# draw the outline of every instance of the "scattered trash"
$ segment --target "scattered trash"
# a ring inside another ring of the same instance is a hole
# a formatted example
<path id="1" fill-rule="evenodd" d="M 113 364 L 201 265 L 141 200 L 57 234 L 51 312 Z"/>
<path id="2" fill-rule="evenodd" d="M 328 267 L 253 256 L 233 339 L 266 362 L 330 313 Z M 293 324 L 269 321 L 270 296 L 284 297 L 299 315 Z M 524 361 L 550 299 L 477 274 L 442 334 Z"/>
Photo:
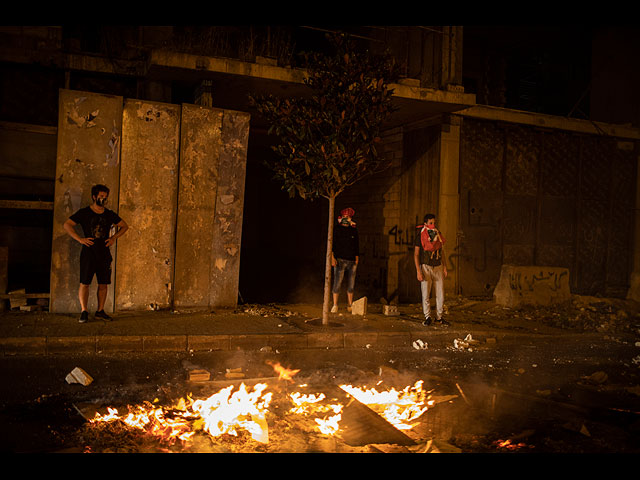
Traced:
<path id="1" fill-rule="evenodd" d="M 419 339 L 417 339 L 417 340 L 413 342 L 413 347 L 418 350 L 424 350 L 428 349 L 428 344 Z"/>
<path id="2" fill-rule="evenodd" d="M 471 352 L 473 351 L 472 346 L 479 344 L 479 341 L 473 339 L 471 334 L 469 334 L 463 339 L 465 340 L 459 339 L 454 339 L 454 347 L 459 350 L 467 350 Z"/>
<path id="3" fill-rule="evenodd" d="M 66 380 L 68 384 L 78 383 L 87 386 L 93 382 L 93 378 L 86 372 L 82 368 L 76 367 L 66 376 Z"/>

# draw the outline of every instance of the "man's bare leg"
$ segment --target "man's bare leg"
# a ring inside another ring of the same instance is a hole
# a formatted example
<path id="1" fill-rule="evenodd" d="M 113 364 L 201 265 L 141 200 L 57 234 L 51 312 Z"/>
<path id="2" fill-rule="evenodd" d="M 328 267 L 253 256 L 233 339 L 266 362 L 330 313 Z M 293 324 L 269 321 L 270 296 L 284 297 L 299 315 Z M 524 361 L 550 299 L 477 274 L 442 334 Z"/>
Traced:
<path id="1" fill-rule="evenodd" d="M 88 311 L 89 285 L 81 284 L 80 283 L 79 290 L 79 299 L 82 311 Z"/>
<path id="2" fill-rule="evenodd" d="M 99 284 L 98 287 L 97 295 L 98 305 L 97 311 L 103 311 L 106 300 L 108 289 L 108 285 L 104 284 Z"/>

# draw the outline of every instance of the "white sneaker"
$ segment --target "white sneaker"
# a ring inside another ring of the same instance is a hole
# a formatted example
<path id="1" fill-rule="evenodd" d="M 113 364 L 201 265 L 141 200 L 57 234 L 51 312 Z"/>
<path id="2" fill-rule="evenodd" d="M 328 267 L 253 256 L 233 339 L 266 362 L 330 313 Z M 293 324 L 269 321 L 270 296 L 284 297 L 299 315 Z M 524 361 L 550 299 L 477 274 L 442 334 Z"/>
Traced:
<path id="1" fill-rule="evenodd" d="M 331 313 L 337 313 L 338 311 L 338 307 L 337 305 L 333 305 L 333 307 L 331 309 Z"/>

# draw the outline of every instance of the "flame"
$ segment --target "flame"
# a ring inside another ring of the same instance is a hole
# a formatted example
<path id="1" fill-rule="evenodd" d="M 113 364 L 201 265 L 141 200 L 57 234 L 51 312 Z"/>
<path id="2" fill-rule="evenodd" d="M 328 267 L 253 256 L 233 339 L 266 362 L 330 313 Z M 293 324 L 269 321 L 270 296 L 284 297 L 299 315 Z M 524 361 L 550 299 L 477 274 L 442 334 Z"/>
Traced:
<path id="1" fill-rule="evenodd" d="M 288 369 L 282 366 L 278 363 L 266 362 L 268 364 L 272 366 L 275 371 L 279 376 L 278 380 L 285 380 L 293 382 L 293 378 L 292 377 L 296 375 L 300 370 L 298 369 L 294 370 L 292 369 Z"/>
<path id="2" fill-rule="evenodd" d="M 413 428 L 415 424 L 411 424 L 434 404 L 434 401 L 427 398 L 428 393 L 422 389 L 423 381 L 419 380 L 412 386 L 408 386 L 399 392 L 393 388 L 383 392 L 379 392 L 374 388 L 369 389 L 347 385 L 342 385 L 339 387 L 354 397 L 355 399 L 368 406 L 382 416 L 390 423 L 400 430 L 407 430 Z"/>
<path id="3" fill-rule="evenodd" d="M 499 448 L 503 448 L 508 450 L 512 450 L 512 451 L 527 447 L 528 446 L 524 443 L 520 442 L 521 443 L 513 443 L 512 440 L 509 439 L 505 440 L 498 440 L 493 443 Z"/>
<path id="4" fill-rule="evenodd" d="M 267 426 L 265 417 L 272 396 L 271 392 L 264 394 L 267 384 L 258 384 L 249 392 L 243 382 L 235 393 L 231 394 L 233 386 L 225 388 L 205 400 L 180 399 L 177 405 L 166 410 L 161 407 L 157 408 L 147 401 L 137 407 L 129 407 L 129 413 L 125 416 L 121 416 L 117 409 L 109 407 L 105 416 L 97 413 L 92 423 L 120 420 L 130 427 L 138 429 L 172 444 L 177 440 L 185 441 L 194 435 L 197 429 L 201 429 L 215 437 L 225 434 L 237 436 L 239 428 L 248 431 L 255 440 L 266 443 L 268 436 Z"/>
<path id="5" fill-rule="evenodd" d="M 214 437 L 225 435 L 238 436 L 241 431 L 248 432 L 255 441 L 267 443 L 269 439 L 267 417 L 273 396 L 265 383 L 259 383 L 250 389 L 243 383 L 235 390 L 233 384 L 204 399 L 194 400 L 188 396 L 177 401 L 175 405 L 167 407 L 155 406 L 159 401 L 145 402 L 137 406 L 128 406 L 128 412 L 121 414 L 117 409 L 109 407 L 104 415 L 97 413 L 91 424 L 120 421 L 129 427 L 143 432 L 172 445 L 177 442 L 186 442 L 200 431 Z M 374 388 L 356 387 L 349 385 L 340 385 L 341 389 L 382 416 L 399 430 L 406 430 L 414 427 L 417 420 L 434 402 L 422 387 L 422 380 L 399 391 L 393 388 L 386 391 L 379 391 Z M 339 435 L 344 406 L 338 401 L 328 399 L 324 393 L 305 393 L 301 390 L 286 394 L 291 406 L 287 413 L 312 418 L 318 431 L 326 435 Z M 299 370 L 288 369 L 278 363 L 270 364 L 279 375 L 279 379 L 291 382 Z M 303 390 L 307 385 L 299 385 Z M 505 444 L 501 448 L 510 448 Z"/>
<path id="6" fill-rule="evenodd" d="M 251 433 L 252 437 L 256 440 L 266 442 L 267 433 L 264 428 L 266 424 L 265 418 L 273 393 L 262 394 L 268 385 L 262 383 L 255 386 L 253 391 L 247 391 L 243 382 L 238 391 L 231 395 L 233 386 L 227 387 L 205 400 L 196 400 L 193 404 L 193 410 L 201 416 L 204 421 L 204 430 L 214 437 L 227 433 L 236 436 L 238 427 L 244 429 Z"/>
<path id="7" fill-rule="evenodd" d="M 326 415 L 322 418 L 315 418 L 314 420 L 320 432 L 328 435 L 332 435 L 338 432 L 339 428 L 339 423 L 343 406 L 340 404 L 322 404 L 321 402 L 326 398 L 324 394 L 304 394 L 297 392 L 293 392 L 289 396 L 295 406 L 291 408 L 290 413 L 299 414 L 307 416 L 322 414 L 333 413 L 333 415 Z"/>

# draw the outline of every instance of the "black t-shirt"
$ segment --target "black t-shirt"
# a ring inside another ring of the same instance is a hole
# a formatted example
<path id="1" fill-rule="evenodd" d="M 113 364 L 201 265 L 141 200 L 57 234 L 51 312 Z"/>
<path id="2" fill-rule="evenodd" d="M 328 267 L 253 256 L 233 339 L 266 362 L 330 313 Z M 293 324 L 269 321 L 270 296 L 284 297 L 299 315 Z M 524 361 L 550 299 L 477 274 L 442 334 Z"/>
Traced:
<path id="1" fill-rule="evenodd" d="M 357 228 L 349 226 L 343 226 L 339 224 L 334 227 L 333 246 L 333 252 L 336 259 L 341 258 L 339 259 L 355 261 L 355 257 L 359 255 L 359 240 Z"/>
<path id="2" fill-rule="evenodd" d="M 442 248 L 432 251 L 428 251 L 423 248 L 421 240 L 421 234 L 422 226 L 417 228 L 417 232 L 415 238 L 414 244 L 416 247 L 420 247 L 420 263 L 425 264 L 431 266 L 437 266 L 441 265 L 442 261 Z M 430 230 L 427 230 L 429 235 L 430 240 L 433 242 L 435 239 L 436 233 Z"/>
<path id="3" fill-rule="evenodd" d="M 108 249 L 105 244 L 113 225 L 120 223 L 121 219 L 118 214 L 111 210 L 105 208 L 102 214 L 95 213 L 89 206 L 79 210 L 70 217 L 70 219 L 81 226 L 85 237 L 94 239 L 94 243 L 91 247 L 83 246 L 83 249 L 86 248 L 96 253 L 105 253 Z"/>

